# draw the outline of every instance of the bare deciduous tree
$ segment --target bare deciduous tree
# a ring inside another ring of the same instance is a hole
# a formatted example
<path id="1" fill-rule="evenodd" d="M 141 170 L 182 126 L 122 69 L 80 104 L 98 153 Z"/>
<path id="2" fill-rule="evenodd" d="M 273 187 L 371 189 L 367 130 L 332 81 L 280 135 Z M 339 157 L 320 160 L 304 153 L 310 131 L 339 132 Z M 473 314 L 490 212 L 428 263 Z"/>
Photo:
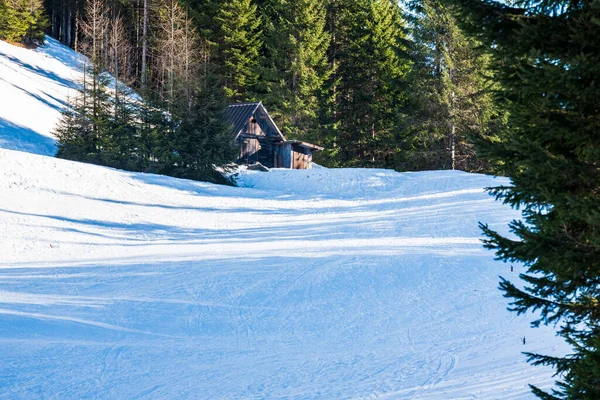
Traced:
<path id="1" fill-rule="evenodd" d="M 197 75 L 199 62 L 199 36 L 193 25 L 192 21 L 176 0 L 163 0 L 159 9 L 156 27 L 154 67 L 161 97 L 165 101 L 171 105 L 185 100 L 187 108 L 190 104 L 194 79 Z"/>
<path id="2" fill-rule="evenodd" d="M 92 63 L 101 66 L 105 65 L 105 60 L 103 56 L 105 54 L 106 44 L 105 42 L 110 22 L 108 15 L 108 11 L 104 4 L 103 0 L 88 0 L 85 5 L 84 16 L 79 23 L 83 36 L 83 42 L 82 47 L 83 53 L 89 57 Z"/>
<path id="3" fill-rule="evenodd" d="M 108 58 L 106 61 L 106 68 L 118 82 L 128 85 L 133 83 L 132 71 L 133 59 L 133 52 L 128 40 L 126 28 L 122 16 L 118 15 L 111 21 L 108 33 Z"/>

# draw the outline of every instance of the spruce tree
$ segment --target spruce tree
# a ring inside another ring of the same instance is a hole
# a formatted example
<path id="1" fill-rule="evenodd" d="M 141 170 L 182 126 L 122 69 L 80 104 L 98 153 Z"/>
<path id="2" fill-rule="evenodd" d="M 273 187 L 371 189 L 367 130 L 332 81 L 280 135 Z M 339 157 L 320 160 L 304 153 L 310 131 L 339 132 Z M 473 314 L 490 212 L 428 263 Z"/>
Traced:
<path id="1" fill-rule="evenodd" d="M 171 126 L 170 117 L 164 110 L 156 95 L 149 93 L 142 99 L 140 103 L 135 109 L 135 117 L 134 121 L 137 122 L 135 146 L 136 146 L 133 168 L 137 171 L 158 173 L 164 170 L 166 165 L 172 162 L 170 155 L 171 149 L 168 143 L 169 131 Z"/>
<path id="2" fill-rule="evenodd" d="M 334 119 L 338 121 L 334 147 L 340 165 L 392 166 L 393 156 L 396 152 L 398 143 L 395 137 L 398 123 L 398 110 L 405 102 L 405 91 L 402 84 L 405 79 L 410 64 L 406 56 L 404 26 L 399 5 L 394 0 L 345 0 L 337 16 L 338 27 L 336 35 L 335 50 L 336 72 L 338 80 L 335 89 L 336 103 Z"/>
<path id="3" fill-rule="evenodd" d="M 455 9 L 442 1 L 434 0 L 421 0 L 411 2 L 413 14 L 411 26 L 412 39 L 411 54 L 413 65 L 408 75 L 409 99 L 405 112 L 404 135 L 405 146 L 398 156 L 401 169 L 458 169 L 470 171 L 488 170 L 490 165 L 477 157 L 473 141 L 484 135 L 493 135 L 502 119 L 493 101 L 490 90 L 494 85 L 489 67 L 489 56 L 476 50 L 482 44 L 466 35 L 458 25 Z"/>
<path id="4" fill-rule="evenodd" d="M 130 90 L 118 81 L 114 83 L 116 87 L 109 100 L 111 104 L 109 110 L 106 127 L 100 136 L 101 144 L 101 161 L 102 165 L 129 170 L 137 170 L 137 160 L 136 160 L 139 138 L 139 134 L 135 120 L 138 116 L 140 112 L 139 107 L 131 98 L 132 94 Z"/>
<path id="5" fill-rule="evenodd" d="M 516 238 L 507 238 L 483 225 L 487 247 L 495 250 L 498 258 L 505 261 L 522 263 L 528 270 L 519 277 L 525 282 L 525 286 L 502 279 L 500 286 L 506 297 L 511 298 L 511 310 L 520 314 L 534 310 L 538 316 L 532 324 L 558 324 L 558 334 L 570 344 L 573 352 L 565 356 L 552 356 L 527 353 L 531 363 L 553 366 L 561 379 L 551 395 L 533 387 L 534 394 L 543 399 L 600 399 L 600 227 L 600 121 L 598 77 L 600 73 L 600 26 L 598 22 L 600 3 L 596 1 L 541 0 L 515 2 L 519 8 L 475 0 L 455 0 L 463 9 L 467 26 L 491 47 L 497 76 L 503 86 L 502 103 L 509 112 L 509 124 L 498 140 L 488 141 L 482 149 L 485 155 L 504 164 L 504 170 L 513 184 L 492 189 L 491 193 L 508 204 L 523 209 L 523 220 L 514 221 L 509 225 Z"/>
<path id="6" fill-rule="evenodd" d="M 60 158 L 77 161 L 88 161 L 90 154 L 94 154 L 96 150 L 95 142 L 91 140 L 92 137 L 91 124 L 85 113 L 81 97 L 78 96 L 72 100 L 72 107 L 68 107 L 62 111 L 61 117 L 53 133 L 57 141 L 58 150 L 56 156 Z"/>
<path id="7" fill-rule="evenodd" d="M 60 121 L 55 133 L 58 141 L 58 148 L 57 157 L 78 161 L 100 164 L 105 164 L 107 159 L 104 154 L 112 148 L 111 140 L 112 131 L 115 127 L 111 114 L 112 104 L 108 90 L 109 76 L 101 71 L 99 67 L 95 65 L 85 66 L 84 80 L 81 88 L 73 99 L 71 105 L 64 110 Z"/>
<path id="8" fill-rule="evenodd" d="M 43 42 L 44 34 L 44 30 L 48 24 L 44 12 L 43 0 L 0 0 L 0 39 L 18 43 L 33 44 Z"/>
<path id="9" fill-rule="evenodd" d="M 263 59 L 261 90 L 262 99 L 269 108 L 283 132 L 297 139 L 304 139 L 318 128 L 317 123 L 320 96 L 331 71 L 327 58 L 327 50 L 330 40 L 329 35 L 325 28 L 326 12 L 321 0 L 272 0 L 263 4 L 263 11 L 267 13 L 265 31 L 265 55 Z"/>
<path id="10" fill-rule="evenodd" d="M 262 19 L 255 4 L 250 0 L 225 0 L 220 9 L 216 21 L 219 27 L 218 32 L 218 52 L 219 74 L 222 78 L 226 96 L 234 101 L 249 100 L 249 92 L 256 86 L 259 76 L 259 58 L 263 43 L 261 29 Z"/>
<path id="11" fill-rule="evenodd" d="M 232 161 L 236 155 L 231 134 L 231 128 L 224 117 L 225 110 L 227 106 L 225 93 L 216 75 L 214 66 L 211 62 L 207 49 L 205 49 L 199 75 L 195 81 L 193 89 L 193 99 L 188 110 L 181 117 L 173 138 L 173 149 L 176 156 L 172 174 L 184 178 L 215 182 L 216 183 L 228 183 L 215 169 Z"/>

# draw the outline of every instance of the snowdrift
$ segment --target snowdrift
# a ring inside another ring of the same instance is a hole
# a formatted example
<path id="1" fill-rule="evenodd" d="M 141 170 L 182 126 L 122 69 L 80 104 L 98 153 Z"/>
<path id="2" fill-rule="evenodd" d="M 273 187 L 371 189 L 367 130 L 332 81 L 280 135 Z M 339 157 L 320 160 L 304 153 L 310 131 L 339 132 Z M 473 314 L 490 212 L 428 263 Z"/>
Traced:
<path id="1" fill-rule="evenodd" d="M 404 399 L 532 399 L 527 383 L 551 387 L 553 371 L 528 365 L 521 351 L 555 353 L 565 350 L 549 328 L 531 329 L 526 318 L 509 313 L 497 286 L 498 274 L 515 279 L 520 269 L 494 261 L 492 254 L 481 247 L 478 220 L 502 230 L 517 213 L 493 201 L 482 188 L 507 182 L 487 176 L 454 172 L 396 173 L 391 171 L 357 169 L 259 172 L 241 171 L 236 188 L 121 171 L 46 157 L 54 151 L 51 131 L 62 102 L 75 86 L 79 57 L 50 39 L 47 46 L 32 52 L 0 43 L 0 155 L 0 398 L 205 399 L 309 399 L 385 398 Z"/>

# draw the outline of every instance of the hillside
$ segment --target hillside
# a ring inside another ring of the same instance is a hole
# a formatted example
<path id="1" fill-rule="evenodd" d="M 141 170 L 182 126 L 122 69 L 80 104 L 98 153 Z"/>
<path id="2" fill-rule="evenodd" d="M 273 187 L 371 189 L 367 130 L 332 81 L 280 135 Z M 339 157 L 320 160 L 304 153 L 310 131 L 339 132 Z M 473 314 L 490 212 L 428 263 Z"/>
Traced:
<path id="1" fill-rule="evenodd" d="M 83 78 L 82 69 L 85 58 L 65 47 L 52 38 L 47 37 L 46 44 L 35 50 L 30 50 L 13 46 L 0 40 L 0 148 L 26 151 L 37 154 L 54 155 L 56 151 L 52 131 L 60 117 L 60 111 L 68 102 L 69 98 L 75 96 L 79 81 Z"/>
<path id="2" fill-rule="evenodd" d="M 518 214 L 491 199 L 482 188 L 507 182 L 493 177 L 449 171 L 414 173 L 355 169 L 257 172 L 241 171 L 236 188 L 121 171 L 51 158 L 54 144 L 50 134 L 60 108 L 75 84 L 80 57 L 53 41 L 34 52 L 0 43 L 0 180 L 0 398 L 203 399 L 246 398 L 306 399 L 386 398 L 401 399 L 532 399 L 527 383 L 552 386 L 551 370 L 529 366 L 521 351 L 555 353 L 565 350 L 550 328 L 530 329 L 527 318 L 506 312 L 506 301 L 497 289 L 498 274 L 515 278 L 521 269 L 494 261 L 492 254 L 481 247 L 478 220 L 502 230 Z"/>

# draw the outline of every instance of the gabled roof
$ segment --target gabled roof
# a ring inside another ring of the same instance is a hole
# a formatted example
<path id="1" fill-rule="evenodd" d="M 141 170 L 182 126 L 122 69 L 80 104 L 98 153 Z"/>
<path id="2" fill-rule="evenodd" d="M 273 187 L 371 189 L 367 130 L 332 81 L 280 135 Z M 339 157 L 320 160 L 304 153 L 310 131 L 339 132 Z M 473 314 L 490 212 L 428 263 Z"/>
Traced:
<path id="1" fill-rule="evenodd" d="M 227 109 L 225 115 L 233 125 L 232 133 L 232 137 L 236 140 L 248 123 L 256 111 L 260 109 L 261 113 L 266 116 L 269 124 L 278 135 L 285 141 L 285 138 L 270 116 L 262 102 L 258 102 L 254 103 L 241 103 L 230 105 Z"/>

